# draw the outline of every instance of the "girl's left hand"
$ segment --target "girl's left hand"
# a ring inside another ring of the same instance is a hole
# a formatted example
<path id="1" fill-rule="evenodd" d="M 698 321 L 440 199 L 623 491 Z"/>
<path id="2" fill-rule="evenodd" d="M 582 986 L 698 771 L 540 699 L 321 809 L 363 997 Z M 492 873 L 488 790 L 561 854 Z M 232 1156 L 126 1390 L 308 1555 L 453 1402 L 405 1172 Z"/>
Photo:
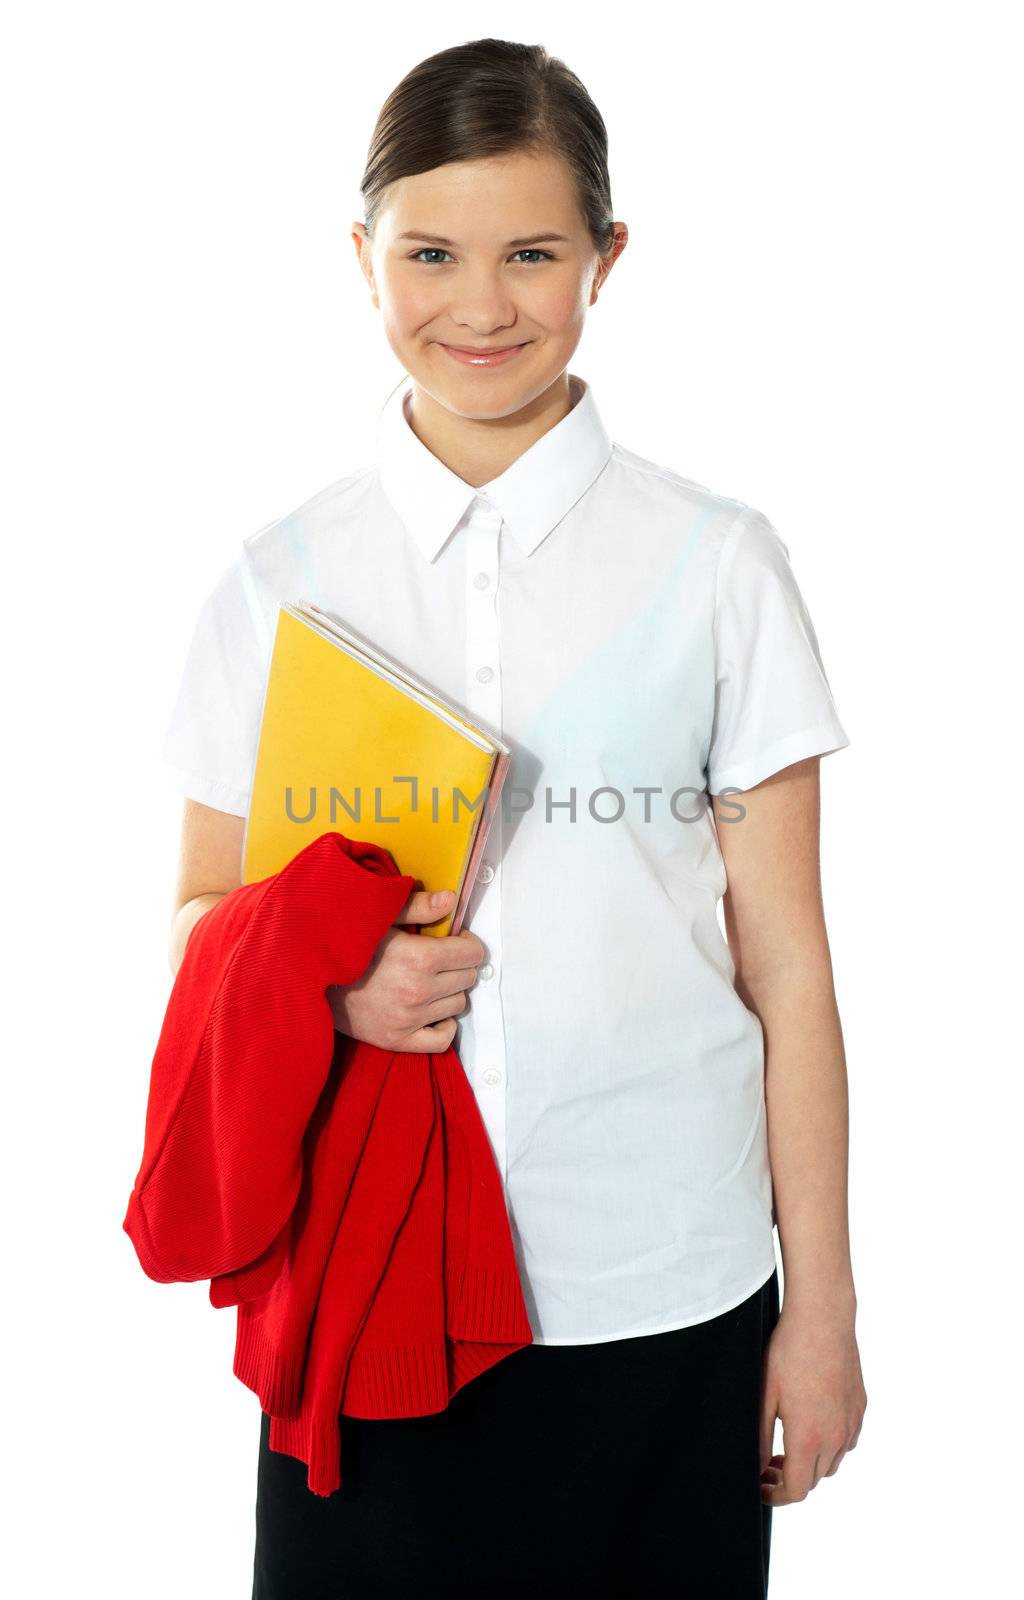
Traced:
<path id="1" fill-rule="evenodd" d="M 774 1507 L 803 1500 L 823 1476 L 833 1476 L 845 1454 L 857 1444 L 867 1402 L 852 1315 L 846 1312 L 830 1313 L 824 1305 L 783 1308 L 770 1338 L 764 1361 L 761 1426 L 761 1502 Z M 776 1416 L 782 1420 L 786 1453 L 771 1455 Z"/>

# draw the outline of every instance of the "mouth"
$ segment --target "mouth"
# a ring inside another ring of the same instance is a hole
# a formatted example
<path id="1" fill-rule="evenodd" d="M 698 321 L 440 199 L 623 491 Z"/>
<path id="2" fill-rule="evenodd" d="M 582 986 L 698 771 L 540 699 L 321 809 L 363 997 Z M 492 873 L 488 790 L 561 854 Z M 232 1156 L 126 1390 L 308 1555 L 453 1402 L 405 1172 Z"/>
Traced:
<path id="1" fill-rule="evenodd" d="M 512 359 L 522 350 L 527 347 L 528 341 L 515 345 L 482 349 L 441 344 L 441 348 L 454 360 L 464 365 L 487 368 L 499 366 Z"/>

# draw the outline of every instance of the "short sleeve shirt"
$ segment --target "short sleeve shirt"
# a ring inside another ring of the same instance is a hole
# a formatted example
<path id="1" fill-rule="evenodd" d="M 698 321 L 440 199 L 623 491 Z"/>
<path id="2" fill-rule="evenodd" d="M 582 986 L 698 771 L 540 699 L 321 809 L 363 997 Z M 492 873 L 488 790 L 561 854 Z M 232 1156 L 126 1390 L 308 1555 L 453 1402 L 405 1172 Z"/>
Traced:
<path id="1" fill-rule="evenodd" d="M 279 604 L 310 600 L 374 642 L 508 743 L 514 755 L 465 919 L 486 948 L 453 1041 L 472 1087 L 500 1174 L 535 1342 L 577 1344 L 664 1331 L 709 1319 L 746 1299 L 774 1270 L 773 1203 L 766 1134 L 762 1025 L 735 991 L 735 969 L 717 912 L 727 879 L 709 796 L 749 789 L 794 762 L 847 746 L 810 616 L 780 534 L 760 511 L 702 486 L 610 440 L 591 383 L 570 374 L 572 409 L 498 477 L 477 489 L 455 476 L 415 435 L 412 382 L 405 379 L 378 412 L 375 458 L 244 540 L 202 606 L 162 751 L 184 795 L 242 817 L 247 813 L 266 677 Z"/>

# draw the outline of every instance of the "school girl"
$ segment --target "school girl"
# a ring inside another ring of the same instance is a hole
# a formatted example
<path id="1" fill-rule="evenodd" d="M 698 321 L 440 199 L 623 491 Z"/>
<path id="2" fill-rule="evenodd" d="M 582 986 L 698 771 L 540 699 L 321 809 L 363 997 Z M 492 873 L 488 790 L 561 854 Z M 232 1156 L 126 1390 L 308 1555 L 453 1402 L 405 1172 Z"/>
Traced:
<path id="1" fill-rule="evenodd" d="M 361 983 L 329 992 L 338 1030 L 388 1048 L 459 1051 L 501 1174 L 534 1341 L 464 1386 L 439 1415 L 342 1424 L 344 1487 L 327 1498 L 310 1493 L 301 1461 L 270 1449 L 264 1414 L 257 1464 L 253 1600 L 349 1600 L 349 1596 L 749 1598 L 767 1593 L 772 1508 L 804 1498 L 856 1442 L 866 1401 L 857 1350 L 846 1202 L 846 1074 L 818 876 L 819 758 L 848 744 L 786 547 L 766 516 L 610 439 L 593 385 L 571 364 L 628 235 L 611 210 L 605 123 L 578 77 L 541 47 L 483 38 L 425 59 L 390 94 L 373 133 L 353 240 L 370 299 L 405 378 L 378 411 L 375 457 L 246 540 L 203 606 L 164 749 L 180 776 L 186 806 L 172 963 L 199 916 L 240 882 L 241 840 L 277 604 L 307 598 L 361 632 L 502 736 L 515 757 L 460 936 L 434 940 L 435 970 L 410 994 L 404 931 L 391 929 Z M 428 923 L 444 913 L 417 892 L 400 920 Z M 786 1278 L 781 1312 L 773 1228 L 777 1221 Z M 635 383 L 643 383 L 642 349 L 629 349 Z M 772 1454 L 778 1416 L 786 1452 Z"/>

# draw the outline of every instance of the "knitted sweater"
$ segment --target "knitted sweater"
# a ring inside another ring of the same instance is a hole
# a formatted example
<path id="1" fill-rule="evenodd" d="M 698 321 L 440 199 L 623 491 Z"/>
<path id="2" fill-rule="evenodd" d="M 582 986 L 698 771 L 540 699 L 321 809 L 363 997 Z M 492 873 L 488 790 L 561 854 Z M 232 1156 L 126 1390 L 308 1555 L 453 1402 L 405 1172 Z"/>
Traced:
<path id="1" fill-rule="evenodd" d="M 440 1411 L 466 1382 L 533 1340 L 514 1256 L 501 1180 L 474 1095 L 453 1046 L 435 1053 L 391 1052 L 336 1033 L 325 989 L 358 981 L 415 885 L 384 849 L 331 831 L 306 846 L 278 873 L 228 893 L 198 920 L 190 935 L 171 993 L 151 1068 L 143 1157 L 123 1223 L 147 1276 L 159 1282 L 209 1280 L 214 1307 L 238 1306 L 233 1373 L 257 1394 L 270 1419 L 270 1447 L 307 1463 L 309 1490 L 326 1497 L 342 1485 L 340 1417 L 412 1417 Z"/>

